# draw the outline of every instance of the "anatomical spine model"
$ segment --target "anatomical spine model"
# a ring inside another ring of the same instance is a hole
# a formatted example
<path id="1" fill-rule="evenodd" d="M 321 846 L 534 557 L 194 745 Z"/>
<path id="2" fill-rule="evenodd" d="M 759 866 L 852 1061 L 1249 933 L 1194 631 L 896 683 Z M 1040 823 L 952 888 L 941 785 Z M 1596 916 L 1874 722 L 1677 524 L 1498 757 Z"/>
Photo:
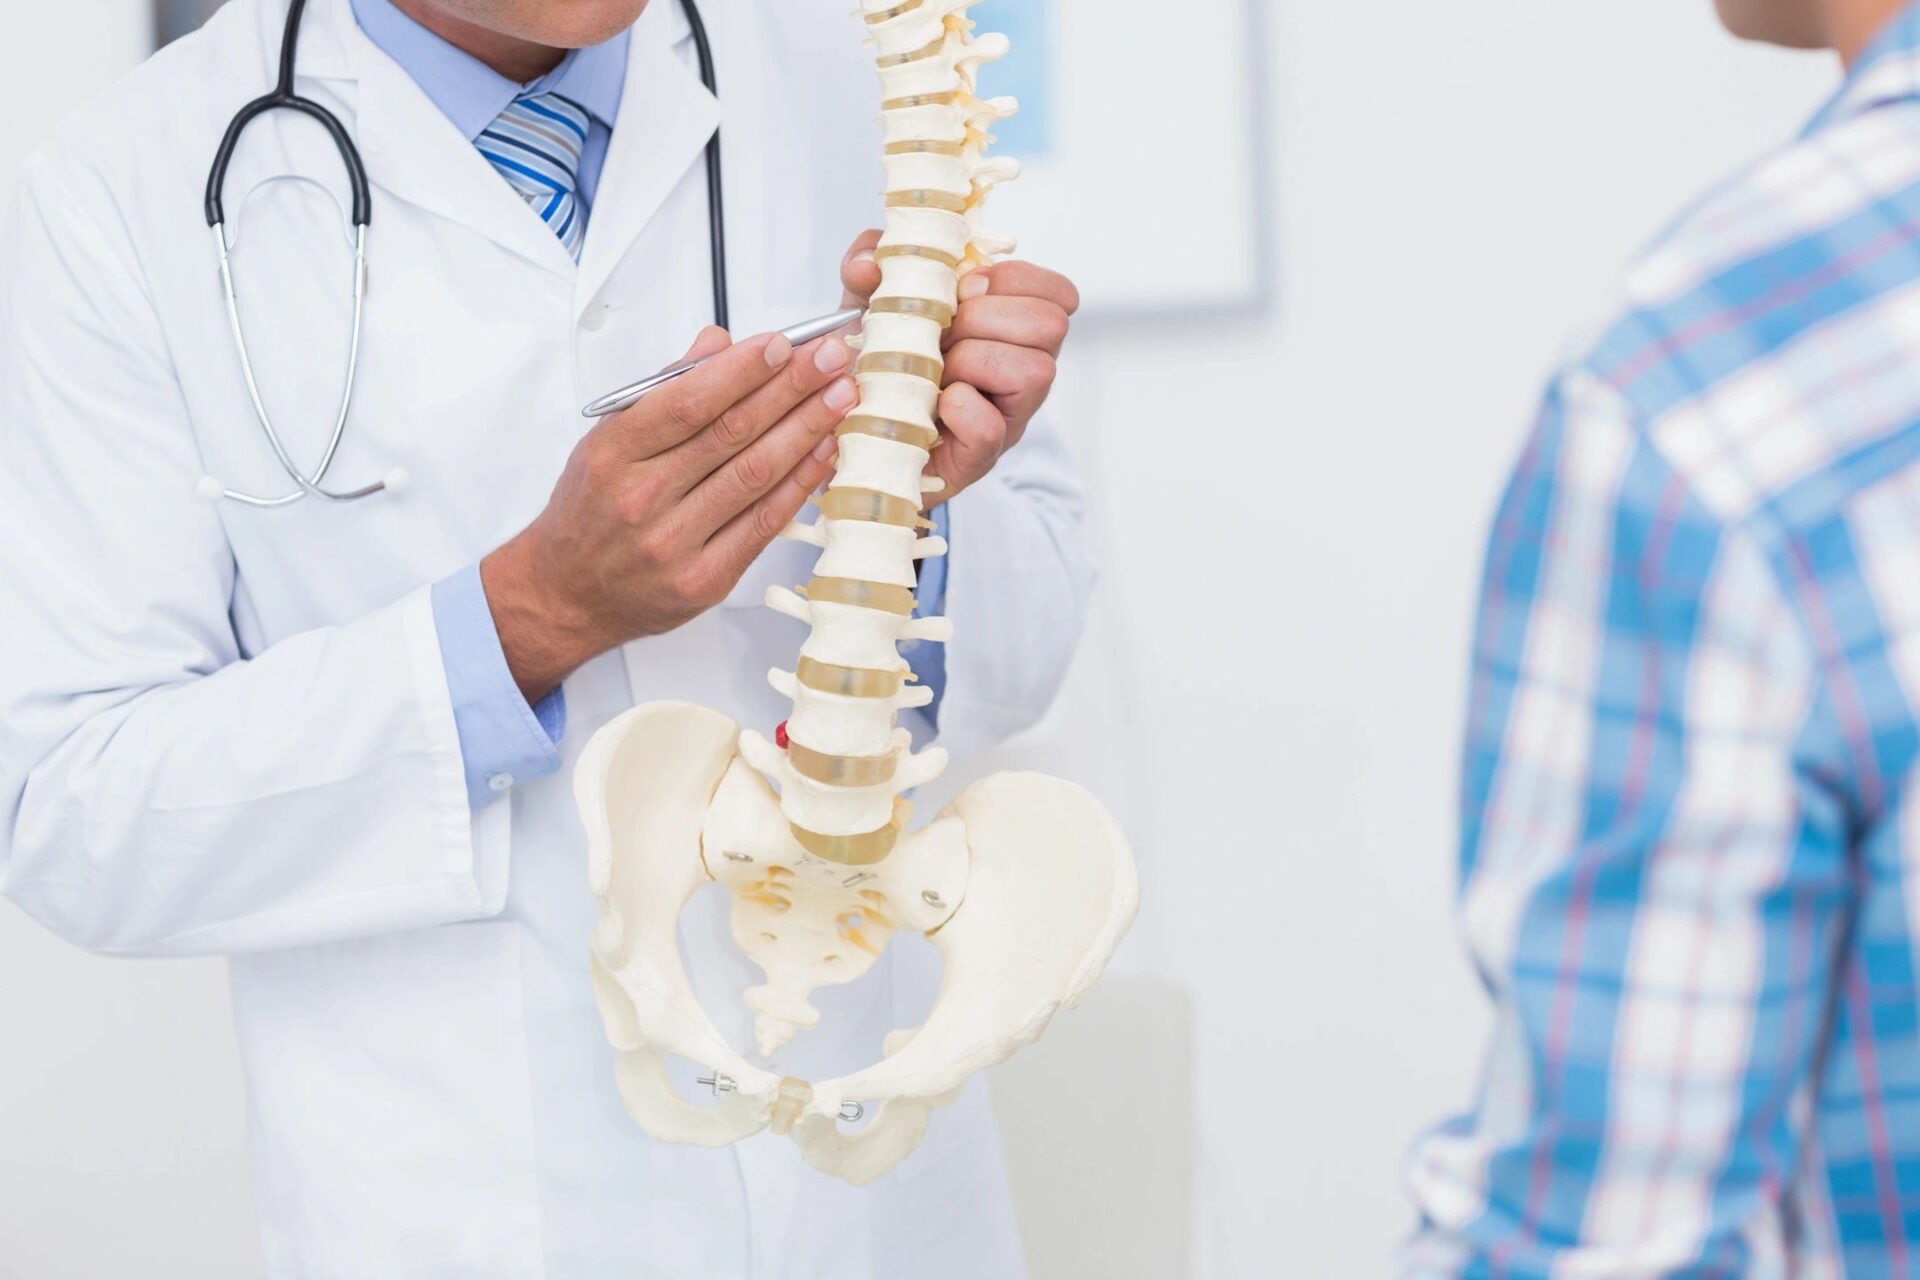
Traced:
<path id="1" fill-rule="evenodd" d="M 838 464 L 815 523 L 791 525 L 786 535 L 822 549 L 812 580 L 803 590 L 770 589 L 768 606 L 811 626 L 794 670 L 769 675 L 795 706 L 773 742 L 712 711 L 677 702 L 639 706 L 595 735 L 578 766 L 575 789 L 590 840 L 591 885 L 603 902 L 591 956 L 599 1006 L 618 1057 L 619 1086 L 629 1114 L 658 1139 L 722 1146 L 765 1128 L 795 1137 L 812 1165 L 860 1184 L 895 1166 L 920 1140 L 932 1109 L 951 1100 L 968 1077 L 1038 1037 L 1056 1008 L 1076 1002 L 1097 977 L 1135 914 L 1138 881 L 1124 839 L 1098 803 L 1077 787 L 1035 774 L 1000 774 L 971 786 L 930 824 L 910 833 L 908 791 L 940 775 L 947 755 L 936 747 L 914 755 L 896 712 L 931 702 L 899 653 L 900 641 L 947 642 L 947 620 L 914 617 L 918 560 L 946 552 L 922 513 L 941 482 L 922 476 L 938 437 L 934 414 L 943 374 L 942 333 L 956 314 L 958 278 L 1013 246 L 976 226 L 987 190 L 1018 173 L 1013 160 L 983 158 L 991 124 L 1015 111 L 1012 100 L 975 97 L 975 70 L 1008 50 L 1005 36 L 971 37 L 970 0 L 863 0 L 884 93 L 886 228 L 876 255 L 883 277 L 866 316 L 855 370 L 862 402 L 841 428 Z M 942 991 L 923 1026 L 890 1035 L 879 1063 L 850 1075 L 810 1084 L 750 1062 L 722 1037 L 696 999 L 677 952 L 676 921 L 689 896 L 712 879 L 732 892 L 732 936 L 767 978 L 747 992 L 759 1055 L 766 1059 L 819 1019 L 808 993 L 864 975 L 898 929 L 927 934 L 944 955 Z M 680 1097 L 665 1074 L 668 1055 L 707 1067 L 718 1106 L 697 1106 Z M 839 1128 L 877 1102 L 879 1112 L 858 1132 Z"/>

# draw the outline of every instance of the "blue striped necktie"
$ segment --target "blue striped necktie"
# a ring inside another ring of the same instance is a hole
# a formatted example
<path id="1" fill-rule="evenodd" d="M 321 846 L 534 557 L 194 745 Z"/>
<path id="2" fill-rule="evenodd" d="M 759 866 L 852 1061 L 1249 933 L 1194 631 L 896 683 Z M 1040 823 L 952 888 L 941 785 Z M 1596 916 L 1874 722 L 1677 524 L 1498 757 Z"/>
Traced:
<path id="1" fill-rule="evenodd" d="M 587 211 L 577 191 L 578 169 L 590 126 L 590 114 L 580 105 L 554 92 L 517 97 L 480 135 L 475 145 L 560 239 L 569 254 L 577 260 L 586 229 Z"/>

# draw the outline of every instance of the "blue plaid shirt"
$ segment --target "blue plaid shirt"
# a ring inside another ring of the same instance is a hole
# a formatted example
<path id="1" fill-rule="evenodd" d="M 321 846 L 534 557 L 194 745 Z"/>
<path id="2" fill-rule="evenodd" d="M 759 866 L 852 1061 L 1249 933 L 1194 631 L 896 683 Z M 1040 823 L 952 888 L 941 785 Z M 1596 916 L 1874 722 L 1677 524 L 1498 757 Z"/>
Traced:
<path id="1" fill-rule="evenodd" d="M 1481 1090 L 1472 1110 L 1420 1139 L 1407 1165 L 1422 1224 L 1399 1258 L 1402 1277 L 1909 1277 L 1920 1275 L 1920 8 L 1908 8 L 1883 34 L 1802 138 L 1710 195 L 1630 269 L 1611 325 L 1557 375 L 1496 518 L 1484 580 L 1464 763 L 1462 926 L 1497 1012 Z"/>

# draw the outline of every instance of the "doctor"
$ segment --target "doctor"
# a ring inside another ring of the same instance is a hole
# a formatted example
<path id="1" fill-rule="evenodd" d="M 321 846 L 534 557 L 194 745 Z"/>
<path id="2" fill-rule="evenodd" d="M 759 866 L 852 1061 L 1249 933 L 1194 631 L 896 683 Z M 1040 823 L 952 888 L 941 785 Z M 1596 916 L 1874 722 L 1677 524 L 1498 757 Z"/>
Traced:
<path id="1" fill-rule="evenodd" d="M 632 409 L 587 427 L 576 406 L 680 355 L 710 315 L 705 142 L 723 120 L 735 333 L 763 331 L 874 287 L 879 273 L 845 243 L 873 216 L 878 175 L 871 62 L 836 0 L 708 0 L 722 101 L 702 88 L 680 0 L 313 0 L 302 26 L 294 84 L 343 120 L 371 176 L 370 281 L 354 403 L 329 483 L 348 488 L 404 467 L 405 492 L 268 509 L 194 497 L 202 475 L 259 495 L 288 489 L 249 406 L 201 211 L 204 174 L 229 117 L 274 82 L 286 0 L 234 0 L 201 32 L 170 47 L 72 117 L 28 162 L 0 258 L 0 888 L 47 927 L 90 950 L 123 955 L 227 954 L 248 1082 L 256 1193 L 269 1272 L 274 1278 L 1009 1277 L 1023 1271 L 1004 1176 L 978 1089 L 940 1117 L 918 1156 L 864 1192 L 812 1174 L 780 1140 L 715 1151 L 652 1144 L 622 1113 L 584 962 L 594 915 L 567 774 L 594 729 L 638 700 L 688 698 L 769 728 L 782 710 L 763 673 L 791 655 L 799 631 L 758 604 L 766 585 L 803 579 L 807 549 L 769 540 L 828 473 L 836 424 L 853 405 L 844 344 L 702 334 L 693 348 L 718 360 Z M 947 665 L 923 661 L 944 743 L 974 752 L 1036 720 L 1067 666 L 1089 579 L 1076 484 L 1055 439 L 1027 423 L 1046 397 L 1075 293 L 1057 274 L 1011 262 L 978 276 L 955 327 L 940 465 L 953 553 L 945 579 L 920 584 L 964 637 Z M 267 408 L 303 467 L 323 451 L 348 352 L 347 185 L 335 146 L 310 119 L 278 111 L 249 128 L 224 186 L 239 304 Z M 925 985 L 902 963 L 824 1001 L 831 1026 L 782 1063 L 802 1076 L 848 1070 L 924 1009 Z M 727 942 L 724 903 L 698 903 L 682 926 L 703 1000 L 722 1017 L 752 976 Z M 552 113 L 569 223 L 498 161 L 541 112 Z"/>

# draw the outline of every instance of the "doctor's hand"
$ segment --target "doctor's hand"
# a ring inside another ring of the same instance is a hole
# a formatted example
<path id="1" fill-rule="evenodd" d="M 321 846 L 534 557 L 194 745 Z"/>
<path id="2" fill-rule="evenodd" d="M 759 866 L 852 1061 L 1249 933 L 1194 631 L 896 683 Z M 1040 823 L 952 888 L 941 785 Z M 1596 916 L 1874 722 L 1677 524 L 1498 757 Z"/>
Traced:
<path id="1" fill-rule="evenodd" d="M 971 272 L 961 280 L 956 320 L 944 336 L 945 386 L 938 404 L 942 442 L 933 452 L 928 469 L 947 483 L 937 500 L 946 501 L 988 474 L 1005 451 L 1017 444 L 1052 388 L 1059 354 L 1080 301 L 1077 288 L 1063 275 L 1020 261 L 1005 261 Z M 882 234 L 876 229 L 858 237 L 843 263 L 841 275 L 849 306 L 865 306 L 882 277 L 872 253 Z"/>
<path id="2" fill-rule="evenodd" d="M 576 446 L 545 509 L 526 529 L 481 562 L 482 580 L 510 671 L 530 703 L 540 700 L 582 663 L 629 640 L 674 630 L 721 601 L 829 474 L 836 445 L 834 429 L 857 401 L 857 387 L 844 373 L 852 354 L 840 339 L 828 336 L 796 351 L 777 334 L 732 344 L 725 331 L 709 328 L 688 355 L 724 354 L 619 413 L 601 419 Z"/>

